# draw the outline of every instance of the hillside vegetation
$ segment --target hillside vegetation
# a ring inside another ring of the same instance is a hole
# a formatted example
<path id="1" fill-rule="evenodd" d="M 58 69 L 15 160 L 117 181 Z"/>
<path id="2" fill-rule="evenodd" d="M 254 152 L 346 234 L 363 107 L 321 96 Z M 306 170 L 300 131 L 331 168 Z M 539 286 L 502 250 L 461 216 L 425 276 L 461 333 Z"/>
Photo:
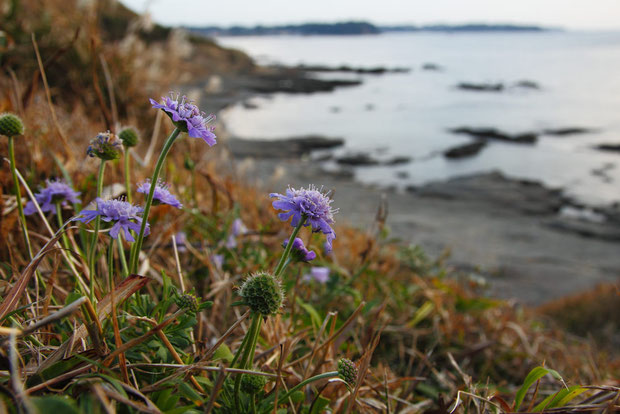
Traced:
<path id="1" fill-rule="evenodd" d="M 182 132 L 175 142 L 175 123 L 150 103 L 181 83 L 223 73 L 230 75 L 257 70 L 253 62 L 241 52 L 220 48 L 213 42 L 149 23 L 114 1 L 40 0 L 11 0 L 0 5 L 2 28 L 0 36 L 0 111 L 18 115 L 26 131 L 13 134 L 7 115 L 0 119 L 0 137 L 0 293 L 0 412 L 74 412 L 97 413 L 132 412 L 312 413 L 331 412 L 444 413 L 453 412 L 611 412 L 618 408 L 620 364 L 612 340 L 617 340 L 617 324 L 610 323 L 593 338 L 586 339 L 588 321 L 613 320 L 619 294 L 614 286 L 603 287 L 592 296 L 550 305 L 541 312 L 477 295 L 475 283 L 459 283 L 454 272 L 416 247 L 391 242 L 385 223 L 386 210 L 379 207 L 373 228 L 358 230 L 336 225 L 332 253 L 323 248 L 330 235 L 324 226 L 314 233 L 304 226 L 297 236 L 318 256 L 309 263 L 288 258 L 283 244 L 296 228 L 280 219 L 269 195 L 238 180 L 223 139 L 216 146 Z M 142 213 L 132 210 L 133 225 L 147 219 L 151 229 L 142 246 L 137 229 L 115 237 L 112 214 L 87 222 L 75 220 L 102 206 L 102 200 L 125 196 L 142 209 L 150 206 L 149 197 L 136 189 L 153 174 L 160 159 L 162 177 L 183 207 L 163 202 Z M 51 210 L 38 212 L 29 193 L 40 193 L 51 184 L 45 180 L 61 180 L 79 193 L 79 200 L 39 199 L 39 208 L 49 204 Z M 139 130 L 137 146 L 128 145 L 126 126 Z M 19 200 L 33 213 L 21 218 Z M 16 172 L 8 165 L 13 144 Z M 567 312 L 577 304 L 584 306 L 582 314 Z M 90 144 L 90 154 L 120 159 L 106 160 L 85 155 Z M 122 147 L 115 145 L 115 133 L 124 138 Z M 334 215 L 336 223 L 348 214 L 343 210 Z M 576 327 L 571 334 L 558 323 Z M 173 143 L 167 158 L 161 154 Z"/>

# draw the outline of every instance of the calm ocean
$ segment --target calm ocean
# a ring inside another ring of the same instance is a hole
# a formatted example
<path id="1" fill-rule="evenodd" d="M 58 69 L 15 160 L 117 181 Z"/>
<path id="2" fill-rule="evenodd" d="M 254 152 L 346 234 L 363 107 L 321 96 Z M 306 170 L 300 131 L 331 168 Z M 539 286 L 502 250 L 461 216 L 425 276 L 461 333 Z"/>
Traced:
<path id="1" fill-rule="evenodd" d="M 564 188 L 567 194 L 591 203 L 605 203 L 620 199 L 620 153 L 606 153 L 592 148 L 599 143 L 620 143 L 620 33 L 559 32 L 479 34 L 410 33 L 372 36 L 316 37 L 287 36 L 218 38 L 222 45 L 243 50 L 262 63 L 343 65 L 370 67 L 378 66 L 411 68 L 411 72 L 379 75 L 359 75 L 332 73 L 319 75 L 330 78 L 361 78 L 363 86 L 338 89 L 334 92 L 305 95 L 280 94 L 252 99 L 257 109 L 248 109 L 241 104 L 226 110 L 221 116 L 230 131 L 237 136 L 278 139 L 297 135 L 314 134 L 345 138 L 346 144 L 340 153 L 367 152 L 381 158 L 408 156 L 413 160 L 403 165 L 355 168 L 357 180 L 384 185 L 417 185 L 456 176 L 498 169 L 511 177 L 539 180 L 549 186 Z M 445 149 L 471 141 L 469 137 L 450 133 L 448 129 L 462 126 L 492 127 L 512 133 L 571 127 L 593 128 L 597 132 L 559 137 L 541 135 L 535 145 L 492 142 L 475 157 L 449 161 L 441 155 Z M 487 83 L 502 82 L 509 87 L 501 92 L 473 92 L 456 89 L 458 82 Z M 539 90 L 510 86 L 522 80 L 537 82 Z M 441 65 L 442 71 L 423 71 L 424 62 Z"/>

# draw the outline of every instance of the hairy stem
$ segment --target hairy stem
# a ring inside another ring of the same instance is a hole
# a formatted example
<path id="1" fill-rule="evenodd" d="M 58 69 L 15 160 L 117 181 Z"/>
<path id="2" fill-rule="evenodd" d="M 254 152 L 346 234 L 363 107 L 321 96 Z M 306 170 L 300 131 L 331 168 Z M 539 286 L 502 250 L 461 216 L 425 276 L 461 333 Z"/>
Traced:
<path id="1" fill-rule="evenodd" d="M 98 234 L 100 227 L 100 216 L 95 217 L 94 231 L 89 252 L 89 259 L 88 261 L 89 265 L 90 291 L 91 301 L 94 302 L 95 296 L 95 266 L 96 246 L 98 238 Z M 103 182 L 105 167 L 105 160 L 101 160 L 98 173 L 97 184 L 97 192 L 96 197 L 100 198 L 102 193 L 103 187 Z"/>
<path id="2" fill-rule="evenodd" d="M 125 179 L 126 193 L 127 201 L 132 204 L 132 198 L 130 178 L 130 149 L 128 146 L 124 154 L 124 169 Z"/>
<path id="3" fill-rule="evenodd" d="M 23 207 L 19 182 L 16 171 L 15 155 L 14 148 L 14 137 L 8 137 L 9 161 L 13 180 L 14 184 L 19 218 L 21 223 L 22 231 L 23 236 L 26 244 L 28 255 L 31 261 L 33 257 L 31 245 L 28 234 L 27 224 L 23 210 Z"/>

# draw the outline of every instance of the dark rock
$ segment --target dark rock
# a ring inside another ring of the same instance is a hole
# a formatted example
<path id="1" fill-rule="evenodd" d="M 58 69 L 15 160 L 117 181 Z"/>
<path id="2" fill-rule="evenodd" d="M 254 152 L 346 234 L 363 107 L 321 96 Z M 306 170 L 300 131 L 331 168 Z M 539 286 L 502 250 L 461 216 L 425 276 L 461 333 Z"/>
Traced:
<path id="1" fill-rule="evenodd" d="M 457 85 L 458 89 L 470 91 L 485 92 L 500 92 L 504 90 L 504 85 L 501 83 L 474 83 L 462 82 Z"/>
<path id="2" fill-rule="evenodd" d="M 444 199 L 467 200 L 474 202 L 489 203 L 497 205 L 503 209 L 509 209 L 516 210 L 529 215 L 555 215 L 567 201 L 560 190 L 547 188 L 535 181 L 510 179 L 498 172 L 492 172 L 459 177 L 446 181 L 430 183 L 416 190 L 419 195 Z"/>
<path id="3" fill-rule="evenodd" d="M 595 132 L 595 130 L 590 128 L 576 127 L 565 127 L 567 128 L 545 129 L 542 133 L 546 135 L 561 136 L 590 133 Z"/>
<path id="4" fill-rule="evenodd" d="M 456 159 L 460 158 L 469 157 L 477 154 L 486 146 L 487 142 L 486 140 L 479 140 L 474 142 L 456 146 L 447 150 L 443 153 L 446 158 L 452 159 Z"/>
<path id="5" fill-rule="evenodd" d="M 336 66 L 314 65 L 309 66 L 305 65 L 298 65 L 297 69 L 308 72 L 341 72 L 361 74 L 374 74 L 397 73 L 406 73 L 410 71 L 410 69 L 401 67 L 394 68 L 378 67 L 372 67 L 368 68 L 360 67 L 353 67 L 346 65 Z"/>
<path id="6" fill-rule="evenodd" d="M 546 225 L 557 230 L 577 234 L 583 237 L 601 239 L 611 241 L 620 241 L 620 229 L 616 226 L 611 226 L 607 223 L 598 223 L 581 220 L 561 218 L 557 218 L 545 222 Z"/>
<path id="7" fill-rule="evenodd" d="M 440 71 L 443 69 L 440 65 L 433 63 L 425 63 L 422 65 L 422 69 L 426 71 Z"/>
<path id="8" fill-rule="evenodd" d="M 390 159 L 382 163 L 382 165 L 386 165 L 388 166 L 404 164 L 411 162 L 411 158 L 406 156 L 398 156 Z"/>
<path id="9" fill-rule="evenodd" d="M 533 89 L 537 90 L 541 89 L 539 84 L 537 82 L 529 80 L 522 80 L 517 82 L 513 85 L 516 87 L 522 88 Z"/>
<path id="10" fill-rule="evenodd" d="M 611 144 L 607 143 L 605 144 L 600 144 L 595 147 L 596 149 L 604 151 L 616 152 L 620 152 L 620 144 Z"/>
<path id="11" fill-rule="evenodd" d="M 302 76 L 288 75 L 282 73 L 280 74 L 269 74 L 250 77 L 245 78 L 241 86 L 253 92 L 268 93 L 282 92 L 287 93 L 302 93 L 325 92 L 333 91 L 336 87 L 355 86 L 360 85 L 362 81 L 354 80 L 344 80 L 340 79 L 330 80 L 322 80 Z"/>
<path id="12" fill-rule="evenodd" d="M 356 166 L 366 166 L 379 165 L 380 161 L 372 157 L 366 153 L 357 153 L 353 154 L 347 154 L 336 159 L 337 164 Z"/>
<path id="13" fill-rule="evenodd" d="M 482 128 L 461 127 L 450 129 L 450 132 L 457 134 L 465 134 L 481 139 L 488 139 L 499 140 L 509 142 L 533 144 L 537 139 L 537 134 L 532 132 L 517 134 L 511 134 L 492 128 Z"/>
<path id="14" fill-rule="evenodd" d="M 344 145 L 344 140 L 340 138 L 330 138 L 321 136 L 309 135 L 280 140 L 250 139 L 232 138 L 228 144 L 231 151 L 235 156 L 240 157 L 275 158 L 281 158 L 300 157 L 315 150 L 324 149 L 330 149 Z"/>

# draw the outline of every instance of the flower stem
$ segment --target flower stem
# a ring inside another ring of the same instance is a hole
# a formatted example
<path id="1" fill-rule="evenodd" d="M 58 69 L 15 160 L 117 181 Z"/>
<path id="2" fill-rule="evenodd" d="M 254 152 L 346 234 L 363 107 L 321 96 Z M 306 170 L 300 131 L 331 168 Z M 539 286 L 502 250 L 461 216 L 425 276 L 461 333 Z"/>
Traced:
<path id="1" fill-rule="evenodd" d="M 124 154 L 124 167 L 125 179 L 126 193 L 127 201 L 132 204 L 132 198 L 130 178 L 130 149 L 128 146 Z"/>
<path id="2" fill-rule="evenodd" d="M 253 363 L 253 359 L 262 321 L 262 315 L 258 313 L 254 313 L 250 327 L 246 335 L 249 339 L 245 345 L 239 366 L 242 369 L 248 369 Z M 241 373 L 236 375 L 234 387 L 234 396 L 235 406 L 238 413 L 241 413 L 239 396 L 240 386 L 242 377 Z"/>
<path id="3" fill-rule="evenodd" d="M 276 268 L 274 272 L 274 276 L 279 277 L 285 267 L 285 265 L 292 249 L 293 243 L 297 235 L 303 226 L 306 220 L 306 218 L 302 216 L 302 218 L 299 223 L 295 228 L 290 237 L 284 251 Z"/>
<path id="4" fill-rule="evenodd" d="M 310 383 L 320 380 L 330 378 L 338 377 L 338 371 L 332 371 L 314 376 L 303 381 L 292 388 L 285 394 L 279 398 L 275 405 L 277 406 L 280 404 L 285 402 L 287 398 L 288 398 L 296 391 Z"/>
<path id="5" fill-rule="evenodd" d="M 123 278 L 126 278 L 129 274 L 125 253 L 123 244 L 122 233 L 119 233 L 118 238 L 118 242 L 117 242 L 122 269 L 122 274 Z"/>
<path id="6" fill-rule="evenodd" d="M 28 234 L 27 224 L 23 210 L 23 207 L 19 182 L 16 171 L 15 155 L 14 148 L 14 137 L 10 136 L 8 139 L 9 159 L 10 167 L 14 183 L 19 218 L 21 223 L 23 236 L 25 241 L 30 261 L 33 257 L 32 250 Z"/>
<path id="7" fill-rule="evenodd" d="M 95 266 L 96 246 L 98 238 L 98 234 L 100 227 L 100 216 L 96 215 L 94 227 L 94 231 L 89 252 L 89 261 L 88 259 L 89 266 L 90 288 L 90 299 L 94 304 L 95 292 Z M 102 193 L 103 187 L 103 182 L 105 167 L 105 160 L 101 160 L 98 173 L 97 184 L 97 189 L 96 198 L 100 198 Z"/>
<path id="8" fill-rule="evenodd" d="M 63 225 L 64 225 L 62 217 L 62 207 L 60 202 L 56 202 L 56 213 L 59 230 L 62 229 Z M 61 238 L 63 246 L 65 250 L 70 251 L 70 246 L 68 238 L 65 232 L 63 230 Z"/>
<path id="9" fill-rule="evenodd" d="M 175 128 L 166 141 L 159 156 L 155 169 L 151 178 L 150 190 L 146 200 L 142 217 L 142 222 L 139 234 L 133 246 L 130 263 L 130 273 L 136 273 L 138 269 L 139 254 L 141 250 L 145 231 L 152 202 L 157 182 L 166 157 L 175 140 L 181 132 L 180 128 Z"/>

